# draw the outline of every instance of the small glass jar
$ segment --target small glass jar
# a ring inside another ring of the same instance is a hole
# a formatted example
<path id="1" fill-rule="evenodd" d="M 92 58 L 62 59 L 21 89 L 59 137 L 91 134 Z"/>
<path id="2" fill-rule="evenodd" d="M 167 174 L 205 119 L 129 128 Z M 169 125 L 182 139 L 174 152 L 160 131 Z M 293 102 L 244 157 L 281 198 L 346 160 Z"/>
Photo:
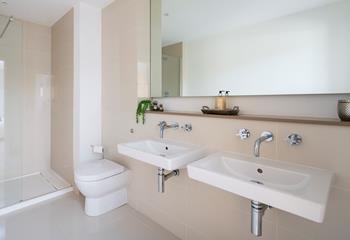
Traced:
<path id="1" fill-rule="evenodd" d="M 339 118 L 343 121 L 350 121 L 350 100 L 339 100 L 338 103 L 338 114 Z"/>

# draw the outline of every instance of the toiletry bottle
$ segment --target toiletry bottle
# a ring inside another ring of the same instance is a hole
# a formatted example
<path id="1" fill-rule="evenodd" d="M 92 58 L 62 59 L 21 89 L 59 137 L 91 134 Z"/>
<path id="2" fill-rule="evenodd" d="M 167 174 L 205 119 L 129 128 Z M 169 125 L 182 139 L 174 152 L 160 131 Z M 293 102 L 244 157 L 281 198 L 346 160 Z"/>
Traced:
<path id="1" fill-rule="evenodd" d="M 157 101 L 153 101 L 152 104 L 153 105 L 151 110 L 156 111 L 158 111 L 159 106 L 158 108 L 158 102 Z"/>
<path id="2" fill-rule="evenodd" d="M 223 90 L 221 90 L 220 89 L 219 94 L 216 98 L 215 105 L 215 109 L 220 110 L 224 110 L 226 107 L 225 96 L 222 94 L 226 91 Z"/>
<path id="3" fill-rule="evenodd" d="M 228 105 L 229 99 L 229 95 L 230 91 L 225 91 L 224 102 L 225 100 L 225 109 L 230 107 L 228 107 L 229 103 Z"/>

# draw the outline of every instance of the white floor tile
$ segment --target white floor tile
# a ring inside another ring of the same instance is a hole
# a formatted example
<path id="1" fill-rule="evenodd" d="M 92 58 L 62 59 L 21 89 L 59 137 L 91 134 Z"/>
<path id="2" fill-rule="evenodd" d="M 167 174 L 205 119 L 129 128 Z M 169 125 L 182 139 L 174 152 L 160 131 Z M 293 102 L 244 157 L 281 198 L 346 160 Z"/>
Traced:
<path id="1" fill-rule="evenodd" d="M 175 236 L 131 208 L 127 205 L 112 211 L 99 217 L 89 217 L 84 214 L 82 201 L 76 194 L 72 193 L 61 198 L 25 210 L 21 212 L 0 218 L 0 240 L 113 240 L 178 240 Z"/>

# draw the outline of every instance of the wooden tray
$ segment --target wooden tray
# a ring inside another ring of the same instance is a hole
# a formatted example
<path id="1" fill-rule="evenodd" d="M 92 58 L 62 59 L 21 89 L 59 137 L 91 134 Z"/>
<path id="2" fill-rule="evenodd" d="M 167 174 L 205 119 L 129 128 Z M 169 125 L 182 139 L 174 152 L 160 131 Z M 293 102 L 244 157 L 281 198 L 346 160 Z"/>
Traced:
<path id="1" fill-rule="evenodd" d="M 209 109 L 208 107 L 204 106 L 201 110 L 203 114 L 207 114 L 224 115 L 238 115 L 239 111 L 239 107 L 237 106 L 236 106 L 232 109 L 219 110 L 215 109 Z"/>

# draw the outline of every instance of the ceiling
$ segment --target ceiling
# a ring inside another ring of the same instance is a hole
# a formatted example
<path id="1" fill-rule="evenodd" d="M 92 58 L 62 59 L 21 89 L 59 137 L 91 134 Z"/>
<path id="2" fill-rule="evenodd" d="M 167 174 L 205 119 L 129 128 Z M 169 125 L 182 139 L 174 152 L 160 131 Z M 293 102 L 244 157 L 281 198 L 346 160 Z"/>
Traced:
<path id="1" fill-rule="evenodd" d="M 163 45 L 189 40 L 214 33 L 223 32 L 228 29 L 233 29 L 257 23 L 302 11 L 318 7 L 338 1 L 339 0 L 162 0 L 162 35 Z"/>
<path id="2" fill-rule="evenodd" d="M 219 31 L 228 27 L 238 27 L 263 21 L 286 15 L 300 11 L 321 6 L 338 0 L 162 0 L 162 9 L 163 13 L 168 13 L 169 17 L 163 17 L 163 42 L 174 42 L 187 38 L 191 38 L 194 34 L 193 29 L 196 29 L 196 33 L 201 32 L 204 34 L 215 31 Z M 115 0 L 0 0 L 0 14 L 48 26 L 52 25 L 68 11 L 78 2 L 85 2 L 102 8 Z M 2 2 L 7 2 L 7 4 L 2 4 Z"/>
<path id="3" fill-rule="evenodd" d="M 0 0 L 0 15 L 13 16 L 16 18 L 40 24 L 48 26 L 52 25 L 74 6 L 77 2 L 85 2 L 94 5 L 98 7 L 104 7 L 114 0 Z M 3 2 L 7 2 L 7 4 L 3 4 Z"/>

